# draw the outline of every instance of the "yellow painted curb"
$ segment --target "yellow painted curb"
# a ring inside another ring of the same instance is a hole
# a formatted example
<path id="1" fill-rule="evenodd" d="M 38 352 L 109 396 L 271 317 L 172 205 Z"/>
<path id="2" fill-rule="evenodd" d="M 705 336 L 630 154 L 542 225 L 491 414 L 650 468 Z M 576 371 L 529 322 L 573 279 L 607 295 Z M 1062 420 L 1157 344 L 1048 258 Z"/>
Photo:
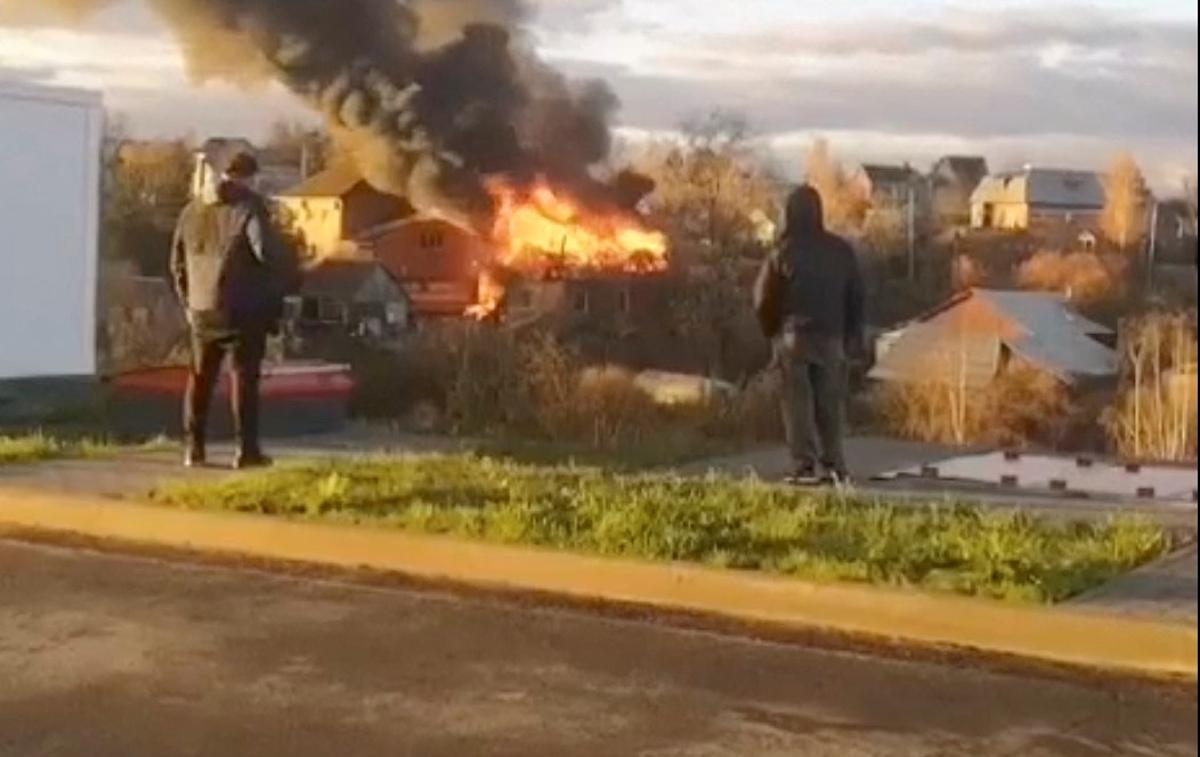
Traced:
<path id="1" fill-rule="evenodd" d="M 808 583 L 798 580 L 689 566 L 618 560 L 417 535 L 368 527 L 297 522 L 262 516 L 190 511 L 97 498 L 4 488 L 0 490 L 0 525 L 315 564 L 396 572 L 416 577 L 551 593 L 589 600 L 603 600 L 717 615 L 799 629 L 820 629 L 935 645 L 953 646 L 1102 669 L 1197 678 L 1197 631 L 1192 626 L 1094 615 L 1059 609 L 1008 605 L 998 602 L 850 585 Z"/>

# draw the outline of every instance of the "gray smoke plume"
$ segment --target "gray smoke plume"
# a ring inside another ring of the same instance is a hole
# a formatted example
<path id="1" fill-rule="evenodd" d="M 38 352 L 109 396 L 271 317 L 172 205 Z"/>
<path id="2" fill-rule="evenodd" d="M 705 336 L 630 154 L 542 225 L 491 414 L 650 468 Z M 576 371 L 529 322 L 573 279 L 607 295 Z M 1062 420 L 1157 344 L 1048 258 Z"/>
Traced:
<path id="1" fill-rule="evenodd" d="M 216 78 L 246 84 L 274 78 L 324 114 L 334 134 L 355 159 L 364 176 L 378 188 L 407 197 L 420 210 L 460 218 L 478 218 L 489 207 L 481 182 L 485 175 L 505 172 L 519 181 L 541 172 L 586 194 L 595 187 L 588 178 L 588 167 L 609 154 L 610 120 L 619 103 L 601 81 L 575 87 L 537 58 L 520 31 L 529 14 L 522 0 L 144 0 L 172 30 L 184 54 L 190 74 L 199 81 Z M 113 0 L 0 0 L 10 9 L 26 6 L 81 21 Z"/>

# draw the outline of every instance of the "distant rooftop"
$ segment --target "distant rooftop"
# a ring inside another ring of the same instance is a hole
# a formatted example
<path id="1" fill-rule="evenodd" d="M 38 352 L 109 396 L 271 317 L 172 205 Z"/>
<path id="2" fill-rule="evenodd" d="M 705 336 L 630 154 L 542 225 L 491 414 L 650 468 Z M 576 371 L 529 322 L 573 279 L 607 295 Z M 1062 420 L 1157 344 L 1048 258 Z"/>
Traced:
<path id="1" fill-rule="evenodd" d="M 904 183 L 919 177 L 919 173 L 909 165 L 863 164 L 861 168 L 873 184 Z"/>
<path id="2" fill-rule="evenodd" d="M 1052 293 L 1005 290 L 973 289 L 958 295 L 903 329 L 872 371 L 872 377 L 883 380 L 918 381 L 929 376 L 931 367 L 940 361 L 964 372 L 964 380 L 975 387 L 991 380 L 998 368 L 1001 348 L 1006 347 L 1014 354 L 1065 382 L 1072 383 L 1081 379 L 1110 377 L 1116 374 L 1117 362 L 1114 351 L 1092 338 L 1112 335 L 1111 330 L 1080 315 L 1070 307 L 1064 297 Z M 972 302 L 981 305 L 994 319 L 994 327 L 965 329 L 953 312 Z"/>
<path id="3" fill-rule="evenodd" d="M 1037 206 L 1086 210 L 1101 210 L 1105 203 L 1105 192 L 1101 175 L 1095 172 L 1065 169 L 1027 167 L 1019 171 L 998 173 L 987 176 L 976 189 L 973 199 L 1015 203 L 1025 203 Z"/>
<path id="4" fill-rule="evenodd" d="M 278 196 L 301 198 L 330 198 L 343 197 L 365 181 L 357 170 L 352 167 L 344 165 L 334 165 L 311 176 L 294 186 L 280 192 Z"/>

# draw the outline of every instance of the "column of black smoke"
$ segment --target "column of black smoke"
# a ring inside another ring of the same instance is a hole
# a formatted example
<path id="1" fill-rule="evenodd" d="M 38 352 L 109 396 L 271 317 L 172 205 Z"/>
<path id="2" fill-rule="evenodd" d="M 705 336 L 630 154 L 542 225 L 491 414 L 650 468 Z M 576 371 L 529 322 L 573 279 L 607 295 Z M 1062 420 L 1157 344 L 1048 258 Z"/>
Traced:
<path id="1" fill-rule="evenodd" d="M 268 77 L 280 82 L 323 113 L 368 180 L 381 189 L 405 196 L 419 209 L 461 219 L 478 218 L 488 205 L 480 181 L 487 174 L 506 173 L 520 180 L 539 172 L 584 189 L 589 167 L 609 154 L 609 120 L 618 103 L 603 83 L 594 82 L 573 90 L 561 76 L 536 58 L 520 33 L 527 14 L 521 0 L 143 0 L 174 32 L 193 76 L 200 80 L 218 78 L 245 84 Z M 112 0 L 0 0 L 10 9 L 22 5 L 82 20 Z"/>

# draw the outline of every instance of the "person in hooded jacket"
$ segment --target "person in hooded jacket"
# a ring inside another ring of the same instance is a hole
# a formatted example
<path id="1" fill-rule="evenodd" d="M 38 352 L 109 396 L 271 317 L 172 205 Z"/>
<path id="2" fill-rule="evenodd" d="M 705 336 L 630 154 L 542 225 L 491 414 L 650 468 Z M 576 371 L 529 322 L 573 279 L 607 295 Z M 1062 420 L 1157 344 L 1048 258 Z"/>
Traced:
<path id="1" fill-rule="evenodd" d="M 278 327 L 287 281 L 284 248 L 273 232 L 267 204 L 249 185 L 258 170 L 257 160 L 246 152 L 233 155 L 216 186 L 210 187 L 185 207 L 178 221 L 171 251 L 170 268 L 175 291 L 186 311 L 191 333 L 192 357 L 184 404 L 185 465 L 192 468 L 206 463 L 206 435 L 209 406 L 226 355 L 232 358 L 233 378 L 230 399 L 237 445 L 235 468 L 267 466 L 272 461 L 262 453 L 259 435 L 259 384 L 267 337 Z"/>
<path id="2" fill-rule="evenodd" d="M 798 484 L 849 483 L 849 473 L 844 453 L 843 435 L 849 356 L 862 353 L 864 336 L 864 291 L 860 268 L 854 251 L 844 239 L 825 230 L 822 199 L 814 187 L 803 184 L 789 196 L 786 211 L 786 227 L 778 246 L 764 263 L 757 280 L 754 295 L 755 308 L 763 332 L 772 342 L 775 359 L 783 374 L 783 409 L 786 433 L 793 465 L 790 481 Z"/>

